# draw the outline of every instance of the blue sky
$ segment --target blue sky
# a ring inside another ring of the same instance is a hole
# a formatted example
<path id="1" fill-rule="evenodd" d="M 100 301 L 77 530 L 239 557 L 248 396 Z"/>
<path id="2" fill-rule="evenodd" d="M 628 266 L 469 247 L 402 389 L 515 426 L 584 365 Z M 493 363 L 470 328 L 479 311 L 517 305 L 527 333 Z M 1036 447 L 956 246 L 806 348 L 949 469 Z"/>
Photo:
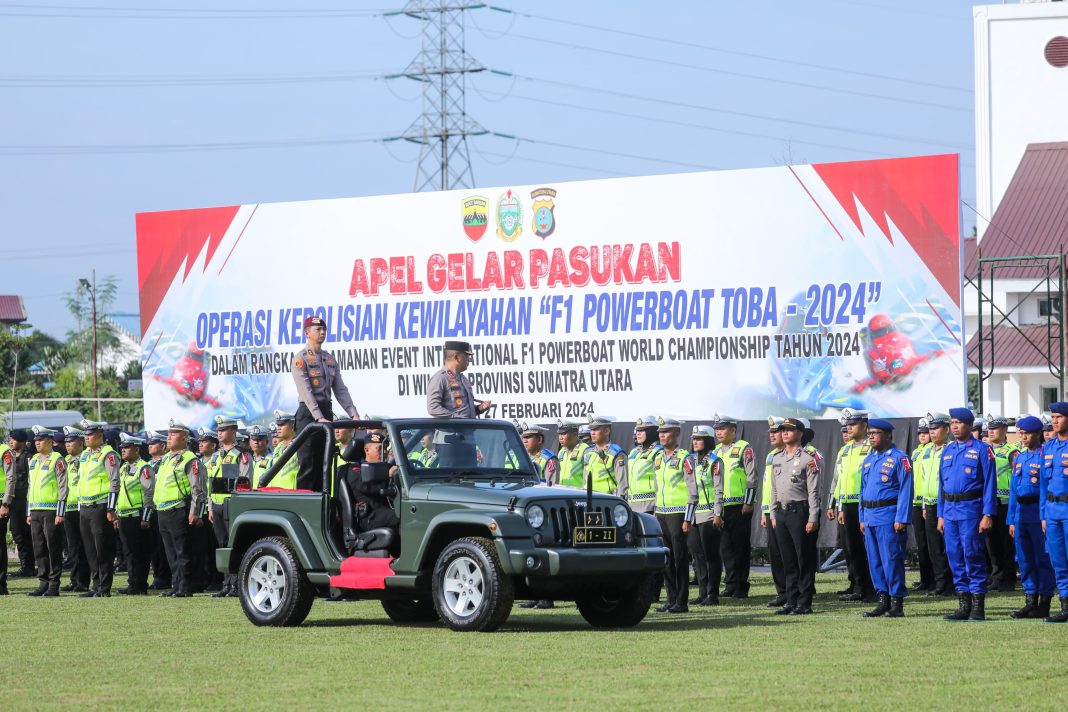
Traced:
<path id="1" fill-rule="evenodd" d="M 417 147 L 374 140 L 402 133 L 420 112 L 420 89 L 414 81 L 379 78 L 403 70 L 420 49 L 419 21 L 381 15 L 404 4 L 326 0 L 219 1 L 66 0 L 62 3 L 0 3 L 0 238 L 6 254 L 0 292 L 23 294 L 32 325 L 60 337 L 72 326 L 62 296 L 92 270 L 119 278 L 118 311 L 137 311 L 134 214 L 141 211 L 408 192 L 414 185 Z M 502 185 L 940 153 L 961 153 L 961 199 L 975 204 L 972 3 L 958 0 L 811 0 L 802 3 L 500 0 L 505 12 L 485 8 L 468 13 L 466 49 L 480 64 L 521 78 L 482 73 L 470 79 L 466 110 L 484 128 L 523 140 L 487 136 L 473 140 L 471 155 L 476 185 Z M 965 206 L 963 227 L 968 234 L 976 216 Z M 243 144 L 223 151 L 211 144 Z"/>

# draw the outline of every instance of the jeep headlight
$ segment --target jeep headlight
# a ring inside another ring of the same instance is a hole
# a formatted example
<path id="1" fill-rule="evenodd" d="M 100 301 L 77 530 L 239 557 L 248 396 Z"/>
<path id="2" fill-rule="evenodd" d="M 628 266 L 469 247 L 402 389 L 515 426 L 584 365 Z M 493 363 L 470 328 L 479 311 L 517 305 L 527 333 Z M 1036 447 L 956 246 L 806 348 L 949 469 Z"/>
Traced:
<path id="1" fill-rule="evenodd" d="M 612 516 L 613 522 L 616 527 L 624 527 L 628 523 L 630 514 L 628 507 L 623 504 L 616 504 L 612 510 Z"/>
<path id="2" fill-rule="evenodd" d="M 541 529 L 545 522 L 545 512 L 543 508 L 537 505 L 533 505 L 526 508 L 526 520 L 529 526 L 535 529 Z"/>

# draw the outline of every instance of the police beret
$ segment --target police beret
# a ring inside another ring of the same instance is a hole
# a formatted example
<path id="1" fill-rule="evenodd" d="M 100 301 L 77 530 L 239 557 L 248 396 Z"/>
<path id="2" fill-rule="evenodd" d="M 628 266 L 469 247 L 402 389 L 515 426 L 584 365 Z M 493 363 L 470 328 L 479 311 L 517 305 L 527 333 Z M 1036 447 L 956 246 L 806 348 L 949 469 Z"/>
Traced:
<path id="1" fill-rule="evenodd" d="M 928 428 L 932 428 L 944 425 L 948 426 L 951 419 L 949 414 L 938 412 L 933 413 L 928 413 L 925 419 L 927 423 Z"/>
<path id="2" fill-rule="evenodd" d="M 473 352 L 470 343 L 462 341 L 451 341 L 451 340 L 444 343 L 443 349 L 447 351 L 457 351 L 471 355 Z"/>
<path id="3" fill-rule="evenodd" d="M 994 427 L 1007 427 L 1010 423 L 1010 418 L 1003 416 L 995 416 L 987 414 L 984 421 L 987 428 Z"/>
<path id="4" fill-rule="evenodd" d="M 652 428 L 658 427 L 657 417 L 653 416 L 645 416 L 636 420 L 635 429 Z"/>
<path id="5" fill-rule="evenodd" d="M 1043 429 L 1043 423 L 1041 419 L 1037 417 L 1028 415 L 1017 420 L 1016 425 L 1016 431 L 1032 433 L 1041 432 Z"/>
<path id="6" fill-rule="evenodd" d="M 266 430 L 261 426 L 259 425 L 254 425 L 249 427 L 247 433 L 249 438 L 261 439 L 265 439 L 268 434 Z"/>
<path id="7" fill-rule="evenodd" d="M 614 419 L 606 416 L 599 416 L 589 415 L 588 418 L 589 427 L 610 427 Z"/>
<path id="8" fill-rule="evenodd" d="M 293 414 L 281 411 L 282 410 L 275 410 L 273 413 L 275 420 L 276 424 L 282 424 L 286 422 L 294 422 L 295 418 Z"/>
<path id="9" fill-rule="evenodd" d="M 805 423 L 800 418 L 788 417 L 783 419 L 780 429 L 792 429 L 802 431 L 804 431 L 806 427 Z"/>
<path id="10" fill-rule="evenodd" d="M 735 417 L 729 415 L 717 413 L 713 415 L 713 427 L 718 428 L 737 425 L 738 421 Z"/>
<path id="11" fill-rule="evenodd" d="M 660 417 L 658 420 L 658 431 L 681 430 L 681 422 L 672 418 L 666 418 Z"/>
<path id="12" fill-rule="evenodd" d="M 138 447 L 146 442 L 145 440 L 126 433 L 120 433 L 120 448 L 131 447 Z"/>
<path id="13" fill-rule="evenodd" d="M 35 440 L 49 438 L 49 439 L 54 438 L 56 432 L 43 426 L 35 425 L 31 428 Z"/>
<path id="14" fill-rule="evenodd" d="M 232 428 L 236 429 L 238 426 L 238 422 L 234 419 L 220 415 L 215 418 L 217 432 L 218 431 L 228 428 Z"/>
<path id="15" fill-rule="evenodd" d="M 97 431 L 98 432 L 102 432 L 109 427 L 106 422 L 97 422 L 84 419 L 80 423 L 81 429 L 86 433 Z"/>
<path id="16" fill-rule="evenodd" d="M 1052 413 L 1068 416 L 1068 402 L 1062 402 L 1054 402 L 1049 405 L 1049 411 Z"/>
<path id="17" fill-rule="evenodd" d="M 868 418 L 868 430 L 881 430 L 887 432 L 893 432 L 894 426 L 889 420 L 878 418 Z"/>
<path id="18" fill-rule="evenodd" d="M 327 326 L 326 322 L 321 317 L 315 316 L 310 316 L 305 319 L 303 323 L 303 328 L 307 329 L 311 327 L 318 327 L 320 326 L 326 328 Z"/>
<path id="19" fill-rule="evenodd" d="M 713 426 L 705 425 L 698 425 L 693 427 L 691 438 L 705 438 L 714 439 L 715 435 Z"/>
<path id="20" fill-rule="evenodd" d="M 558 420 L 557 423 L 558 432 L 577 432 L 579 428 L 580 424 L 576 422 L 567 420 Z"/>
<path id="21" fill-rule="evenodd" d="M 970 425 L 975 422 L 975 414 L 968 408 L 957 407 L 959 408 L 951 408 L 949 412 L 950 419 L 951 418 Z M 929 423 L 931 423 L 930 416 L 928 417 Z"/>
<path id="22" fill-rule="evenodd" d="M 218 436 L 216 432 L 207 428 L 201 427 L 197 433 L 197 438 L 198 442 L 208 440 L 218 440 Z"/>

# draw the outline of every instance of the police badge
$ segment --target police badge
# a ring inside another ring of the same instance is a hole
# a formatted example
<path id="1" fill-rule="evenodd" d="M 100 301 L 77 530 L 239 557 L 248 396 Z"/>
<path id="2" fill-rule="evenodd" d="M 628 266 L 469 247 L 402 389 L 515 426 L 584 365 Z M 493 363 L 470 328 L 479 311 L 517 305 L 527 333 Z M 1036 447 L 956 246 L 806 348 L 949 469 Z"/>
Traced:
<path id="1" fill-rule="evenodd" d="M 533 217 L 532 226 L 534 234 L 544 239 L 553 233 L 555 228 L 554 204 L 553 200 L 556 196 L 556 190 L 547 187 L 537 189 L 531 192 Z"/>
<path id="2" fill-rule="evenodd" d="M 521 235 L 522 229 L 521 203 L 517 195 L 510 190 L 502 194 L 498 200 L 496 209 L 497 233 L 500 238 L 507 242 L 513 242 Z"/>

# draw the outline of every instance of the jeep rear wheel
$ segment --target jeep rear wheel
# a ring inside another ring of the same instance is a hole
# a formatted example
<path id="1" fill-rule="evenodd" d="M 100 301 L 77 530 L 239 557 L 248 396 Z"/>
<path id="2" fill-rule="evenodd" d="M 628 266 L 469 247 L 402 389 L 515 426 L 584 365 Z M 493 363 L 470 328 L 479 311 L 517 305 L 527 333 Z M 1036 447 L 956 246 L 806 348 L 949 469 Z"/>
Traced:
<path id="1" fill-rule="evenodd" d="M 410 623 L 435 622 L 439 620 L 433 601 L 429 599 L 421 599 L 419 600 L 385 600 L 381 601 L 383 609 L 390 619 L 398 623 Z"/>
<path id="2" fill-rule="evenodd" d="M 270 537 L 255 542 L 244 555 L 239 571 L 238 582 L 241 603 L 246 616 L 255 624 L 261 626 L 297 626 L 307 617 L 314 599 L 314 590 L 307 578 L 288 540 L 280 537 Z"/>
<path id="3" fill-rule="evenodd" d="M 434 606 L 442 621 L 452 630 L 489 632 L 496 629 L 509 617 L 514 599 L 514 583 L 504 572 L 493 543 L 486 538 L 464 538 L 450 544 L 441 552 L 434 567 L 432 589 Z"/>
<path id="4" fill-rule="evenodd" d="M 654 597 L 650 576 L 634 588 L 621 591 L 602 591 L 579 597 L 576 602 L 580 614 L 595 628 L 620 628 L 636 626 L 646 615 Z"/>

